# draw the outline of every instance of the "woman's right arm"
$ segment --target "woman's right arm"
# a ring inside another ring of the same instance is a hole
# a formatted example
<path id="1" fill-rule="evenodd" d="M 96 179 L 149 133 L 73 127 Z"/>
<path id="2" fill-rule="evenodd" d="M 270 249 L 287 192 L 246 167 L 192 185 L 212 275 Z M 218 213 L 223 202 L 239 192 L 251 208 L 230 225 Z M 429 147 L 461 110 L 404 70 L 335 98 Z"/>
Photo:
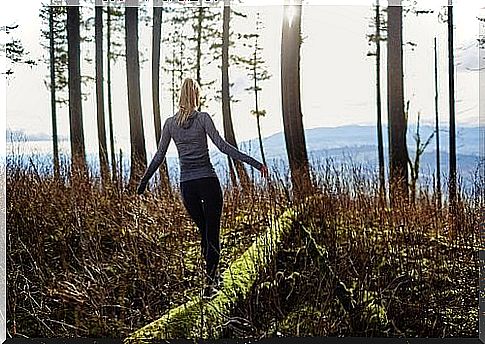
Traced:
<path id="1" fill-rule="evenodd" d="M 245 154 L 230 144 L 221 137 L 212 120 L 209 114 L 202 112 L 202 122 L 206 131 L 208 135 L 219 150 L 224 153 L 235 159 L 242 161 L 250 165 L 259 170 L 264 165 L 253 158 Z"/>
<path id="2" fill-rule="evenodd" d="M 171 136 L 169 128 L 168 119 L 167 119 L 164 124 L 162 133 L 161 138 L 159 142 L 157 151 L 152 159 L 152 160 L 141 179 L 138 189 L 138 194 L 142 194 L 144 191 L 149 180 L 153 175 L 163 161 L 165 157 L 171 138 Z"/>

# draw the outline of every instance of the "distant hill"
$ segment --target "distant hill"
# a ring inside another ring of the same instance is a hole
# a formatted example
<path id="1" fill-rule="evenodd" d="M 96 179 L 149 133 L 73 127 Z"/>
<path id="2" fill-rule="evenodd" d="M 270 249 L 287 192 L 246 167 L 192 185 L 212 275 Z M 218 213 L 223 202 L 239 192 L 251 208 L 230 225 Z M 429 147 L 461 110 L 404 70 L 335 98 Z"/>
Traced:
<path id="1" fill-rule="evenodd" d="M 349 125 L 351 126 L 313 128 L 305 130 L 307 150 L 311 162 L 318 163 L 330 158 L 335 164 L 354 162 L 375 170 L 377 163 L 376 131 L 374 126 L 367 126 Z M 477 170 L 479 160 L 484 158 L 484 151 L 480 144 L 480 131 L 482 147 L 484 146 L 485 130 L 477 127 L 459 127 L 457 131 L 457 160 L 458 168 L 462 176 L 472 176 Z M 282 132 L 264 138 L 264 146 L 267 159 L 273 168 L 277 168 L 283 174 L 287 169 L 287 161 L 286 146 Z M 435 170 L 435 141 L 434 137 L 422 157 L 421 164 L 421 172 L 423 176 L 431 176 Z M 448 131 L 444 129 L 440 131 L 441 153 L 441 172 L 446 175 L 448 168 Z M 226 176 L 227 158 L 217 150 L 213 149 L 209 152 L 214 166 L 220 176 Z M 261 161 L 258 139 L 241 142 L 239 146 L 243 151 Z M 44 135 L 26 135 L 22 131 L 10 133 L 33 143 L 52 139 Z M 409 153 L 412 159 L 415 153 L 415 143 L 413 137 L 415 130 L 415 126 L 409 126 L 407 136 Z M 179 171 L 178 158 L 167 157 L 171 176 L 177 180 Z M 98 168 L 97 153 L 90 153 L 87 158 L 94 171 Z M 435 129 L 430 126 L 421 126 L 422 140 L 426 139 Z M 386 167 L 388 162 L 387 128 L 383 127 Z M 129 163 L 125 157 L 124 171 L 129 172 Z M 50 161 L 46 153 L 43 161 Z"/>
<path id="2" fill-rule="evenodd" d="M 312 128 L 305 130 L 306 143 L 308 152 L 326 150 L 338 148 L 353 148 L 363 146 L 377 146 L 377 139 L 376 128 L 373 126 L 362 126 L 353 125 L 349 126 Z M 459 127 L 457 131 L 457 153 L 468 155 L 480 155 L 480 150 L 479 137 L 480 127 Z M 285 143 L 283 133 L 280 132 L 264 139 L 265 152 L 268 157 L 279 157 L 282 153 L 282 149 L 285 149 Z M 440 131 L 440 143 L 442 152 L 448 152 L 449 137 L 447 128 Z M 415 125 L 408 128 L 407 141 L 409 150 L 413 150 L 415 142 L 413 137 L 416 129 Z M 430 126 L 422 126 L 420 129 L 421 136 L 423 141 L 432 133 L 434 132 L 434 128 Z M 241 143 L 241 147 L 251 145 L 255 151 L 259 152 L 258 143 L 256 139 L 252 140 Z M 383 133 L 385 150 L 388 148 L 387 127 L 383 127 Z M 434 137 L 427 150 L 429 152 L 435 150 L 435 141 Z M 485 129 L 482 128 L 482 146 Z"/>
<path id="3" fill-rule="evenodd" d="M 373 169 L 377 168 L 377 139 L 375 127 L 351 125 L 331 128 L 326 127 L 309 129 L 305 130 L 306 143 L 310 161 L 317 163 L 329 159 L 338 164 L 353 162 Z M 484 146 L 484 130 L 477 127 L 460 127 L 457 131 L 457 160 L 458 168 L 462 176 L 469 178 L 476 173 L 480 158 L 484 160 L 484 150 L 480 146 L 480 130 L 482 146 Z M 283 134 L 281 132 L 263 139 L 264 148 L 267 160 L 272 161 L 282 169 L 287 169 L 287 162 L 286 147 Z M 435 139 L 434 137 L 421 158 L 421 172 L 423 176 L 431 176 L 435 170 Z M 443 129 L 440 133 L 440 141 L 441 149 L 440 156 L 442 173 L 446 176 L 448 168 L 448 148 L 449 138 L 447 129 Z M 259 144 L 257 139 L 240 143 L 240 148 L 257 159 L 261 159 L 259 151 Z M 222 153 L 211 151 L 211 159 L 221 174 L 226 166 L 226 160 Z M 415 145 L 414 134 L 417 127 L 409 126 L 407 138 L 409 155 L 412 159 L 415 154 Z M 435 129 L 430 126 L 421 126 L 420 131 L 423 142 Z M 384 152 L 387 165 L 388 159 L 387 128 L 384 127 Z"/>

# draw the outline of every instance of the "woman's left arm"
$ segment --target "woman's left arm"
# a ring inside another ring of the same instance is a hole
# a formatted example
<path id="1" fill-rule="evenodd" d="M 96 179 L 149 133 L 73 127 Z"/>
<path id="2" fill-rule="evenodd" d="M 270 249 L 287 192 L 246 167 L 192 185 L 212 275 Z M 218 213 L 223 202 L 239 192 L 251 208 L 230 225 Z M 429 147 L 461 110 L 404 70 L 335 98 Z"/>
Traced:
<path id="1" fill-rule="evenodd" d="M 260 170 L 263 165 L 258 161 L 250 156 L 242 152 L 235 147 L 230 144 L 225 140 L 221 137 L 212 120 L 212 119 L 208 113 L 203 113 L 203 124 L 206 131 L 210 138 L 219 150 L 225 154 L 228 155 L 234 159 L 242 161 L 246 163 L 259 170 Z"/>
<path id="2" fill-rule="evenodd" d="M 152 159 L 141 180 L 138 189 L 138 194 L 142 194 L 144 191 L 148 182 L 163 161 L 165 157 L 171 138 L 169 127 L 169 122 L 168 124 L 169 119 L 167 119 L 164 124 L 161 138 L 158 145 L 157 151 Z"/>

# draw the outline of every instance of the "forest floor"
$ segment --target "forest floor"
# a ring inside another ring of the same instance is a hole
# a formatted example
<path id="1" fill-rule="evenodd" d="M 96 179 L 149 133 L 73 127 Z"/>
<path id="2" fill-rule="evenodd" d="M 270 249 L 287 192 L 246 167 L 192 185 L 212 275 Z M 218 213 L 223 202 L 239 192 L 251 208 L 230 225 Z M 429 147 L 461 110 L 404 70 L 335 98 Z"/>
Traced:
<path id="1" fill-rule="evenodd" d="M 376 180 L 354 169 L 351 176 L 321 168 L 316 171 L 312 195 L 315 201 L 304 203 L 304 210 L 276 251 L 276 255 L 252 284 L 247 296 L 236 303 L 222 329 L 222 337 L 326 336 L 478 337 L 478 261 L 480 210 L 483 205 L 478 182 L 475 192 L 462 195 L 454 217 L 436 206 L 434 194 L 424 187 L 419 193 L 415 204 L 402 205 L 391 210 L 378 202 Z M 7 334 L 16 337 L 104 337 L 123 338 L 197 296 L 203 284 L 199 233 L 184 209 L 176 187 L 171 194 L 156 188 L 141 198 L 128 189 L 102 183 L 94 178 L 72 182 L 55 180 L 41 171 L 49 167 L 21 165 L 7 161 Z M 222 240 L 221 271 L 225 271 L 271 224 L 269 213 L 279 217 L 287 208 L 303 206 L 289 200 L 289 185 L 276 176 L 274 187 L 259 184 L 249 191 L 225 186 L 221 236 Z M 335 280 L 341 281 L 352 295 L 353 310 L 348 312 L 336 296 Z M 328 270 L 336 277 L 329 278 Z"/>

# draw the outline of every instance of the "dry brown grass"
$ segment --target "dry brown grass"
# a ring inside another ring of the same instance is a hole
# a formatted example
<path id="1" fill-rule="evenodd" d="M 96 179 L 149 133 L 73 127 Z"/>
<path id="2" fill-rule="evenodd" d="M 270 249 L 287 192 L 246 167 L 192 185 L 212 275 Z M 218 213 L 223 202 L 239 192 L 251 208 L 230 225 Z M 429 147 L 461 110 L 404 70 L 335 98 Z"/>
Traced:
<path id="1" fill-rule="evenodd" d="M 449 231 L 447 211 L 436 207 L 433 193 L 423 188 L 414 205 L 402 205 L 392 210 L 380 205 L 375 175 L 351 163 L 341 170 L 331 163 L 316 163 L 313 193 L 318 200 L 308 204 L 301 224 L 312 229 L 318 242 L 327 248 L 330 264 L 341 280 L 352 289 L 358 307 L 369 301 L 369 292 L 386 310 L 389 321 L 385 327 L 362 317 L 349 317 L 334 300 L 333 290 L 308 252 L 308 245 L 298 228 L 281 250 L 277 259 L 254 287 L 251 297 L 237 306 L 233 321 L 226 331 L 226 336 L 315 335 L 444 336 L 478 336 L 478 257 L 480 209 L 484 202 L 479 179 L 472 193 L 463 193 L 456 215 L 457 228 Z M 44 337 L 122 337 L 160 316 L 170 308 L 185 302 L 201 287 L 202 266 L 197 230 L 186 214 L 175 187 L 175 197 L 157 189 L 143 197 L 137 197 L 132 191 L 112 185 L 102 186 L 96 178 L 69 183 L 66 169 L 61 182 L 49 177 L 49 165 L 40 163 L 24 164 L 14 159 L 7 161 L 7 233 L 8 332 L 13 336 Z M 258 184 L 248 192 L 228 187 L 224 191 L 222 268 L 241 254 L 268 223 L 268 213 L 279 213 L 290 204 L 287 178 L 273 174 L 273 188 Z"/>
<path id="2" fill-rule="evenodd" d="M 316 166 L 315 192 L 316 200 L 306 204 L 302 224 L 312 230 L 318 242 L 328 250 L 328 263 L 347 287 L 351 288 L 356 304 L 355 312 L 349 314 L 338 304 L 333 291 L 335 287 L 331 279 L 324 275 L 310 252 L 308 240 L 296 230 L 293 242 L 289 243 L 272 268 L 272 273 L 262 277 L 253 290 L 253 296 L 245 302 L 237 316 L 245 319 L 246 326 L 228 331 L 228 335 L 255 336 L 283 335 L 298 336 L 341 336 L 478 337 L 478 253 L 480 245 L 479 230 L 484 201 L 481 177 L 477 173 L 475 186 L 468 193 L 462 192 L 455 216 L 455 226 L 452 231 L 447 208 L 437 209 L 434 195 L 423 187 L 415 204 L 400 202 L 393 210 L 379 203 L 377 177 L 364 168 L 350 164 L 338 169 L 329 161 Z M 382 306 L 388 318 L 384 321 L 372 320 L 364 310 L 372 302 Z"/>

